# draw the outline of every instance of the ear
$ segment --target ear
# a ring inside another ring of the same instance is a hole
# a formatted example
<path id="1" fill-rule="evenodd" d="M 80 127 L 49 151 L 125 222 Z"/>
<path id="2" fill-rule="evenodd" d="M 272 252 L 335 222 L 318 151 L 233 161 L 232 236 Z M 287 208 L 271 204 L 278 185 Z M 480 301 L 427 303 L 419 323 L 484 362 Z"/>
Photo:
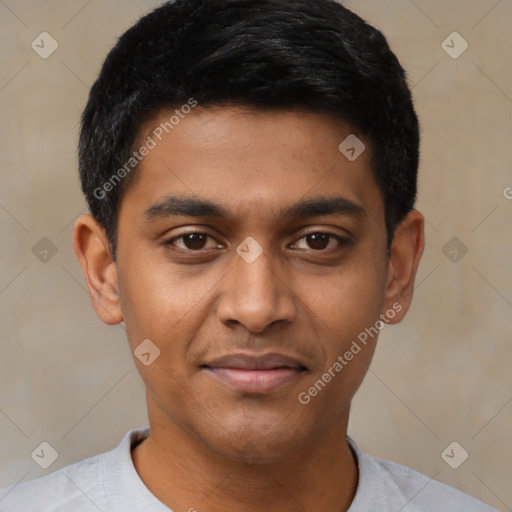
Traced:
<path id="1" fill-rule="evenodd" d="M 119 302 L 117 269 L 110 253 L 109 243 L 105 231 L 91 215 L 81 215 L 75 223 L 73 241 L 74 249 L 82 268 L 87 284 L 92 303 L 96 313 L 103 322 L 110 325 L 114 325 L 122 322 L 123 318 Z"/>
<path id="2" fill-rule="evenodd" d="M 397 324 L 402 320 L 409 308 L 413 297 L 415 277 L 424 248 L 424 217 L 418 210 L 411 210 L 396 228 L 391 246 L 385 295 L 385 309 L 382 313 L 393 310 L 395 314 L 387 316 L 387 323 Z"/>

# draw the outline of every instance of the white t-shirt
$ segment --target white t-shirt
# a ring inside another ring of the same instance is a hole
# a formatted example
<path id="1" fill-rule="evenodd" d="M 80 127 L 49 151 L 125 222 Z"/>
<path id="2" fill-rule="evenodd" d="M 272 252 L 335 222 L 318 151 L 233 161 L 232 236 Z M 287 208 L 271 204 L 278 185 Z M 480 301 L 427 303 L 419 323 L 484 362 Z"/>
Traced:
<path id="1" fill-rule="evenodd" d="M 86 459 L 39 478 L 0 490 L 0 512 L 173 512 L 149 491 L 136 472 L 131 456 L 131 447 L 149 436 L 149 427 L 130 430 L 114 450 Z M 359 469 L 359 480 L 355 497 L 348 512 L 433 512 L 497 512 L 493 508 L 458 490 L 436 481 L 407 467 L 362 453 L 354 441 L 348 436 L 348 441 L 356 455 Z M 191 503 L 191 507 L 201 511 L 200 504 Z"/>

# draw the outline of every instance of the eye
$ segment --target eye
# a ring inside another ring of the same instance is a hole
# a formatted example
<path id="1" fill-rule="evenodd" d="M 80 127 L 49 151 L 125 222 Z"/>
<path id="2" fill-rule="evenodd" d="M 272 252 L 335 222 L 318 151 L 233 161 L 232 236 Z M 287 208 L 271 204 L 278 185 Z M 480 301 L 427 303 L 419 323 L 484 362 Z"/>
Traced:
<path id="1" fill-rule="evenodd" d="M 328 251 L 336 248 L 336 243 L 329 245 L 334 240 L 337 244 L 338 247 L 343 247 L 349 245 L 350 241 L 349 239 L 340 236 L 333 233 L 319 231 L 307 234 L 300 238 L 292 247 L 297 247 L 304 250 L 323 251 Z M 299 242 L 303 240 L 310 247 L 299 247 Z"/>
<path id="2" fill-rule="evenodd" d="M 317 231 L 305 235 L 292 245 L 292 249 L 297 249 L 316 252 L 329 252 L 350 245 L 350 239 L 329 232 Z M 194 231 L 170 238 L 164 242 L 164 246 L 172 246 L 184 252 L 198 252 L 222 247 L 212 236 L 207 233 L 198 231 Z M 213 241 L 208 248 L 208 239 Z"/>
<path id="3" fill-rule="evenodd" d="M 165 241 L 163 245 L 170 246 L 174 246 L 181 250 L 194 252 L 203 250 L 211 248 L 218 248 L 220 244 L 216 243 L 209 247 L 205 247 L 206 243 L 209 238 L 214 240 L 209 234 L 202 232 L 190 232 L 172 238 Z"/>

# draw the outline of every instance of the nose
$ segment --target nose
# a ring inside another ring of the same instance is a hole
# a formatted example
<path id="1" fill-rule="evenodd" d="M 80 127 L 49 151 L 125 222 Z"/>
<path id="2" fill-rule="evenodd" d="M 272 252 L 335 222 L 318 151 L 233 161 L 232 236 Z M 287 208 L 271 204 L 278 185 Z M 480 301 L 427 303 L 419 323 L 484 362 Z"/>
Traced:
<path id="1" fill-rule="evenodd" d="M 263 252 L 256 260 L 249 263 L 237 255 L 235 257 L 234 266 L 224 281 L 218 304 L 217 312 L 219 320 L 228 326 L 235 324 L 242 324 L 250 331 L 256 333 L 262 332 L 270 325 L 279 321 L 293 322 L 296 316 L 296 306 L 291 285 L 272 265 L 272 261 Z"/>

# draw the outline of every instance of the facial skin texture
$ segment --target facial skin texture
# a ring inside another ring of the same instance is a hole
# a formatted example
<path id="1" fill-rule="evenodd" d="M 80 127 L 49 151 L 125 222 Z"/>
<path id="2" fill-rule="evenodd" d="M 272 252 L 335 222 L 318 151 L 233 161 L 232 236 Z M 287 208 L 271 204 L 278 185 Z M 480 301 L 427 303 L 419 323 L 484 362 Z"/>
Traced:
<path id="1" fill-rule="evenodd" d="M 297 394 L 308 390 L 365 329 L 371 326 L 398 301 L 403 308 L 389 323 L 398 323 L 407 312 L 424 243 L 422 214 L 413 209 L 396 230 L 389 260 L 386 254 L 386 236 L 383 199 L 370 169 L 371 143 L 348 125 L 325 114 L 242 110 L 238 107 L 196 108 L 141 161 L 139 174 L 124 195 L 119 213 L 117 263 L 112 262 L 104 232 L 90 216 L 82 216 L 75 225 L 74 246 L 85 273 L 95 311 L 107 325 L 124 321 L 132 351 L 145 339 L 150 339 L 162 353 L 149 367 L 133 358 L 145 383 L 151 436 L 131 453 L 140 478 L 157 498 L 175 511 L 234 512 L 318 510 L 347 511 L 355 493 L 358 477 L 356 464 L 346 441 L 350 403 L 369 367 L 377 338 L 373 338 L 307 405 L 300 404 Z M 256 355 L 279 353 L 297 359 L 308 369 L 269 393 L 247 393 L 231 388 L 200 366 L 220 356 L 239 352 Z M 231 212 L 227 218 L 158 215 L 150 221 L 144 212 L 170 195 L 213 201 Z M 283 217 L 282 212 L 297 201 L 340 196 L 363 207 L 364 213 L 293 218 Z M 338 149 L 339 144 L 353 132 L 366 144 L 366 151 L 352 163 Z M 235 250 L 248 237 L 254 238 L 264 251 L 253 263 L 246 263 Z M 170 115 L 166 110 L 142 128 L 141 140 Z M 194 231 L 210 235 L 202 239 L 181 238 L 166 246 L 168 239 Z M 306 237 L 320 231 L 334 234 L 331 238 Z M 342 245 L 335 239 L 337 235 L 349 241 Z"/>

